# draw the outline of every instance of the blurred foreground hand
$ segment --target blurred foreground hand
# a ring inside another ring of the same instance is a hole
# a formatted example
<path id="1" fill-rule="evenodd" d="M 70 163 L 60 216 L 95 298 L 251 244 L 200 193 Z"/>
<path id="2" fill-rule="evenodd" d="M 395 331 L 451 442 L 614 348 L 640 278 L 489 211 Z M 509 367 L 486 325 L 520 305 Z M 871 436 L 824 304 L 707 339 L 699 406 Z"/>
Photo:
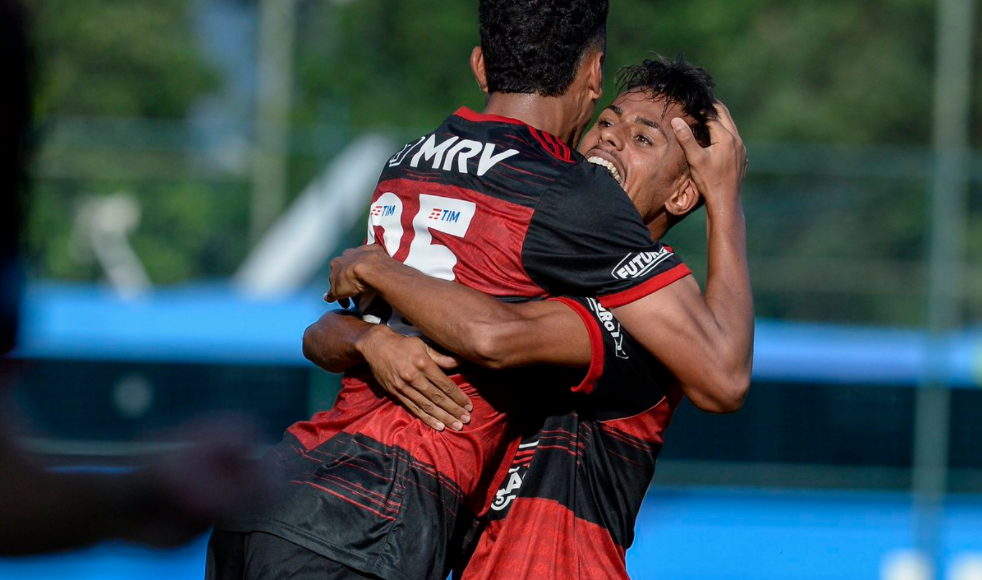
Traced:
<path id="1" fill-rule="evenodd" d="M 256 431 L 248 421 L 237 417 L 225 416 L 187 424 L 169 438 L 176 450 L 144 458 L 134 471 L 122 474 L 86 473 L 57 473 L 38 468 L 11 440 L 5 431 L 0 436 L 0 555 L 28 555 L 77 548 L 107 540 L 131 541 L 161 548 L 180 545 L 205 532 L 216 519 L 234 514 L 239 507 L 260 499 L 271 487 L 250 458 Z"/>

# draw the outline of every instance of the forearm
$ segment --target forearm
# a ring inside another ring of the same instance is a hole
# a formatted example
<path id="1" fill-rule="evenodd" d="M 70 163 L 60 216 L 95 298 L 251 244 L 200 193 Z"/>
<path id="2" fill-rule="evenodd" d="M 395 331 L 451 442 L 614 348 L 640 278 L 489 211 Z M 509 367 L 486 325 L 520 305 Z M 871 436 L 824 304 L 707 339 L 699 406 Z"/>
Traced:
<path id="1" fill-rule="evenodd" d="M 718 118 L 708 123 L 712 144 L 704 148 L 699 145 L 686 121 L 679 118 L 671 119 L 673 131 L 688 160 L 692 184 L 706 200 L 708 256 L 707 286 L 705 294 L 701 294 L 697 283 L 687 276 L 651 295 L 617 309 L 615 313 L 626 329 L 652 354 L 658 358 L 678 379 L 685 393 L 698 408 L 712 412 L 731 412 L 740 408 L 749 388 L 752 360 L 753 334 L 753 308 L 746 254 L 746 228 L 742 205 L 741 189 L 746 167 L 746 149 L 727 108 L 721 103 L 716 103 Z"/>
<path id="2" fill-rule="evenodd" d="M 508 304 L 482 293 L 455 283 L 427 276 L 401 263 L 385 258 L 366 265 L 358 271 L 359 278 L 428 337 L 448 350 L 480 365 L 495 368 L 508 368 L 533 364 L 548 364 L 577 367 L 589 365 L 590 347 L 587 332 L 577 315 L 562 304 L 541 302 Z"/>
<path id="3" fill-rule="evenodd" d="M 748 391 L 751 367 L 753 338 L 753 311 L 746 257 L 745 225 L 743 215 L 738 203 L 725 211 L 707 207 L 709 264 L 706 290 L 703 295 L 693 277 L 685 277 L 658 291 L 631 304 L 615 309 L 614 313 L 629 333 L 676 376 L 688 398 L 701 410 L 718 413 L 732 412 L 740 408 Z"/>
<path id="4" fill-rule="evenodd" d="M 365 362 L 364 349 L 366 342 L 372 339 L 374 334 L 382 332 L 392 332 L 388 327 L 363 321 L 355 315 L 341 311 L 333 311 L 323 314 L 320 319 L 305 330 L 303 337 L 303 353 L 306 358 L 321 368 L 329 372 L 340 373 Z"/>
<path id="5" fill-rule="evenodd" d="M 708 260 L 705 302 L 713 317 L 716 327 L 716 338 L 714 342 L 719 358 L 737 383 L 749 384 L 752 365 L 754 325 L 753 303 L 746 248 L 746 225 L 741 200 L 738 195 L 734 200 L 712 205 L 707 204 L 707 226 Z"/>

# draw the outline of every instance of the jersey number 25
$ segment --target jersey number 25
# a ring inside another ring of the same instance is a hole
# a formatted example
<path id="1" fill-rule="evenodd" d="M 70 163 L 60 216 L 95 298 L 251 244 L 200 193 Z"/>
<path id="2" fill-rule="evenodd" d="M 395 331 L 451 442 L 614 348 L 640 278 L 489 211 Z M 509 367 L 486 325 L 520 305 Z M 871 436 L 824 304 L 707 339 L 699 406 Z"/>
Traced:
<path id="1" fill-rule="evenodd" d="M 404 208 L 402 199 L 393 193 L 388 192 L 381 195 L 371 206 L 368 227 L 368 244 L 375 243 L 375 227 L 382 230 L 382 243 L 388 254 L 428 275 L 451 281 L 455 279 L 454 268 L 457 263 L 457 257 L 450 248 L 434 242 L 432 232 L 437 231 L 459 238 L 464 237 L 476 211 L 476 204 L 462 200 L 425 194 L 419 195 L 419 209 L 408 224 L 414 235 L 406 236 L 403 221 Z M 363 296 L 360 305 L 365 320 L 378 323 L 386 323 L 396 331 L 406 335 L 415 335 L 419 332 L 386 304 L 372 296 Z M 408 249 L 403 247 L 404 241 L 408 241 Z"/>
<path id="2" fill-rule="evenodd" d="M 428 275 L 447 280 L 455 280 L 453 269 L 457 263 L 457 258 L 450 248 L 434 242 L 432 232 L 436 231 L 460 238 L 464 237 L 476 211 L 476 204 L 462 200 L 425 194 L 419 195 L 419 211 L 412 217 L 411 226 L 414 233 L 409 244 L 408 253 L 404 253 L 403 242 L 406 238 L 403 223 L 403 202 L 396 194 L 388 192 L 381 195 L 371 207 L 369 216 L 368 243 L 375 243 L 375 226 L 383 230 L 382 242 L 388 254 L 394 257 L 403 257 L 402 261 Z"/>

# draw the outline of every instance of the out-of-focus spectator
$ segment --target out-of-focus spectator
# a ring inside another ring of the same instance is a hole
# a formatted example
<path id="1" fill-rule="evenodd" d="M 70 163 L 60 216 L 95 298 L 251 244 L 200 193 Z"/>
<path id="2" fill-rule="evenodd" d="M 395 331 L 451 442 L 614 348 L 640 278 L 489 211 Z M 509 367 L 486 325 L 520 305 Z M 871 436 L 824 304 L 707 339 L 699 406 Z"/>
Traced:
<path id="1" fill-rule="evenodd" d="M 12 363 L 3 357 L 14 347 L 17 331 L 19 298 L 22 290 L 19 251 L 22 229 L 31 120 L 33 67 L 26 13 L 17 0 L 0 0 L 0 110 L 0 499 L 0 555 L 22 555 L 75 548 L 110 539 L 130 540 L 157 546 L 177 545 L 205 531 L 215 517 L 227 516 L 261 490 L 246 458 L 249 441 L 240 422 L 215 420 L 181 428 L 181 439 L 188 444 L 179 451 L 147 460 L 141 468 L 121 475 L 90 473 L 54 473 L 40 467 L 16 445 L 10 426 L 15 412 L 6 403 Z"/>

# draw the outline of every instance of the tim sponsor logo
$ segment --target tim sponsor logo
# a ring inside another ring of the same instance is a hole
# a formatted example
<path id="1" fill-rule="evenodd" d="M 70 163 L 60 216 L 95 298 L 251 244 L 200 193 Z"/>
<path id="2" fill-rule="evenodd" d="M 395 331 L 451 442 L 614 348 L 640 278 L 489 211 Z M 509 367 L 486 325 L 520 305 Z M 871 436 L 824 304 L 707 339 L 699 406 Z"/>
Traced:
<path id="1" fill-rule="evenodd" d="M 371 216 L 376 218 L 393 216 L 396 211 L 396 205 L 389 205 L 377 204 L 372 206 L 370 212 Z"/>
<path id="2" fill-rule="evenodd" d="M 588 298 L 588 303 L 590 307 L 614 341 L 616 356 L 621 359 L 628 359 L 629 357 L 623 349 L 624 336 L 619 323 L 610 311 L 603 307 L 596 299 Z"/>
<path id="3" fill-rule="evenodd" d="M 441 221 L 453 223 L 457 223 L 461 216 L 461 212 L 438 208 L 434 208 L 430 213 L 428 217 L 429 220 Z"/>
<path id="4" fill-rule="evenodd" d="M 648 273 L 672 255 L 672 252 L 663 247 L 657 252 L 642 252 L 629 254 L 612 270 L 612 274 L 615 278 L 622 279 L 632 279 L 640 277 Z"/>

